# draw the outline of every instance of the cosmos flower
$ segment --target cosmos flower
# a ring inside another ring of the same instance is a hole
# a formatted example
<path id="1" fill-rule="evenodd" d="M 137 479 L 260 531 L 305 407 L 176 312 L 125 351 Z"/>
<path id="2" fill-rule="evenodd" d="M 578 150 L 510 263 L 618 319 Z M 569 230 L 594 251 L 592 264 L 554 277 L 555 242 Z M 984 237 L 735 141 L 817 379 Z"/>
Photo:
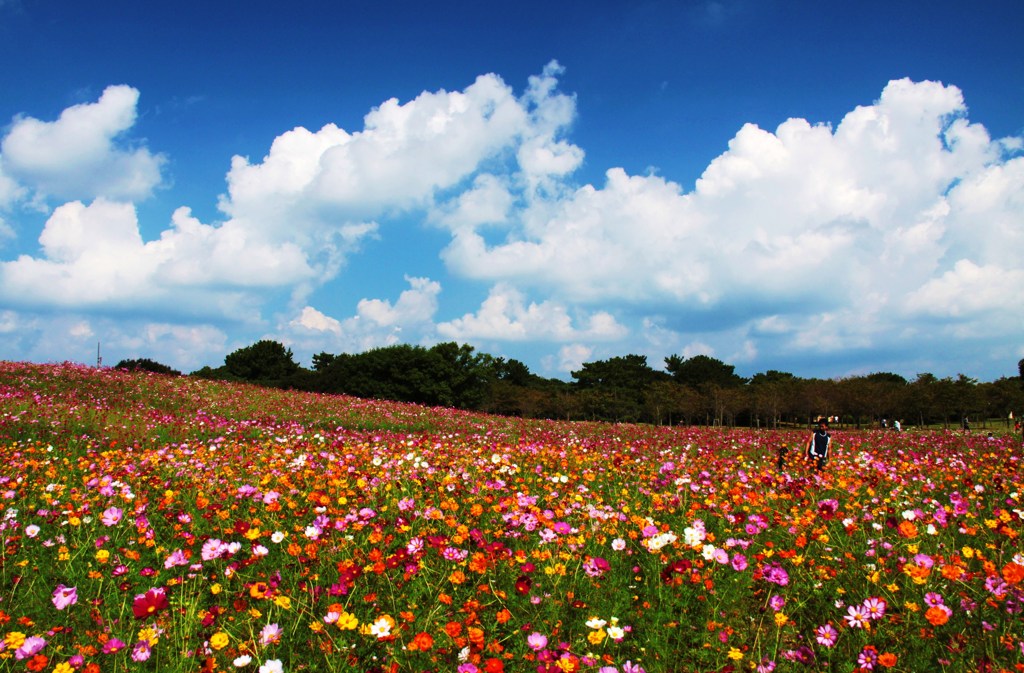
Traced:
<path id="1" fill-rule="evenodd" d="M 136 595 L 134 598 L 132 606 L 133 613 L 136 619 L 145 619 L 165 609 L 169 606 L 169 602 L 167 598 L 165 589 L 162 587 L 148 589 L 145 593 Z"/>
<path id="2" fill-rule="evenodd" d="M 57 610 L 63 610 L 68 607 L 77 603 L 78 597 L 76 587 L 70 587 L 60 584 L 54 591 L 52 595 L 52 601 Z"/>

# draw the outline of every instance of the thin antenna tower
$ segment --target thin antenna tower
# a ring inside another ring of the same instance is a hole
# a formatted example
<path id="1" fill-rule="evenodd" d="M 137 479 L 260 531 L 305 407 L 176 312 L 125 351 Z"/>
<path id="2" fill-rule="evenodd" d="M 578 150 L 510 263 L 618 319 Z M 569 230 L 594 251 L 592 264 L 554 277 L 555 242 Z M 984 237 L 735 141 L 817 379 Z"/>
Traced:
<path id="1" fill-rule="evenodd" d="M 98 340 L 97 345 L 97 365 L 96 363 L 97 368 L 103 367 L 102 366 L 102 360 L 100 348 L 100 343 Z"/>

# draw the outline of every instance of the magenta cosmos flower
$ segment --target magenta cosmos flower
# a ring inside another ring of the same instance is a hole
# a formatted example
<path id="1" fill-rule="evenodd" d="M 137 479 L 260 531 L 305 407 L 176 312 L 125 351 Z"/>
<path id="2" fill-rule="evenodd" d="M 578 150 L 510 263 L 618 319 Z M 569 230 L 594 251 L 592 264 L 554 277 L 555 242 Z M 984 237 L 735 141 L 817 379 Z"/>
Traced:
<path id="1" fill-rule="evenodd" d="M 144 619 L 170 606 L 167 598 L 165 589 L 162 587 L 157 587 L 149 590 L 143 594 L 139 594 L 135 596 L 132 607 L 134 616 L 138 619 Z"/>

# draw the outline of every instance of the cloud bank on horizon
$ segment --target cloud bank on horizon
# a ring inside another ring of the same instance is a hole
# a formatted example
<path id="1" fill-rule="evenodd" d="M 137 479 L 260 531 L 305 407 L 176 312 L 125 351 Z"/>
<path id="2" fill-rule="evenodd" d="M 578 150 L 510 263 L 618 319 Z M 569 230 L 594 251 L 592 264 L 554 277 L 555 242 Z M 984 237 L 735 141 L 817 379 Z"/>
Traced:
<path id="1" fill-rule="evenodd" d="M 497 74 L 484 74 L 460 91 L 426 91 L 406 103 L 391 98 L 366 113 L 361 129 L 296 127 L 279 133 L 261 160 L 232 156 L 216 221 L 202 222 L 182 203 L 165 223 L 140 223 L 140 203 L 173 183 L 171 148 L 149 149 L 135 131 L 141 92 L 126 84 L 110 85 L 97 100 L 68 107 L 55 120 L 16 116 L 0 141 L 0 329 L 7 359 L 60 360 L 101 339 L 107 352 L 153 358 L 185 370 L 219 364 L 227 352 L 261 338 L 279 339 L 306 361 L 315 352 L 355 352 L 399 342 L 424 344 L 454 340 L 523 360 L 538 374 L 562 377 L 585 361 L 632 353 L 646 354 L 655 368 L 670 354 L 711 354 L 749 373 L 775 368 L 808 374 L 788 362 L 831 362 L 830 375 L 876 371 L 958 373 L 994 379 L 1024 356 L 1024 138 L 992 138 L 982 123 L 970 121 L 962 92 L 955 85 L 900 79 L 885 84 L 876 101 L 855 106 L 835 125 L 793 117 L 772 130 L 744 124 L 689 190 L 668 176 L 607 167 L 602 184 L 583 184 L 576 177 L 587 156 L 571 139 L 578 101 L 559 87 L 560 65 L 552 61 L 518 93 Z M 337 284 L 359 285 L 346 271 L 353 258 L 426 229 L 443 236 L 444 245 L 420 252 L 444 262 L 438 277 L 404 276 L 405 289 L 396 297 L 366 297 L 341 314 L 316 303 Z M 445 298 L 457 285 L 478 288 L 483 300 L 467 308 Z M 38 238 L 37 250 L 11 255 L 14 239 Z M 30 230 L 31 213 L 43 213 L 41 231 Z"/>

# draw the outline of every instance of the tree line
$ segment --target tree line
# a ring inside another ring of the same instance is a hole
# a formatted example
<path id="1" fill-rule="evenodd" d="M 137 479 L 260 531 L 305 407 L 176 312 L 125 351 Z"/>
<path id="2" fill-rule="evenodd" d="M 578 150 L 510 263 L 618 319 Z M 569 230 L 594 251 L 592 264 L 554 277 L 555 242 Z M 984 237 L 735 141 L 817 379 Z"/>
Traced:
<path id="1" fill-rule="evenodd" d="M 536 376 L 521 362 L 474 351 L 471 346 L 449 342 L 427 347 L 402 344 L 373 349 L 359 354 L 315 354 L 309 370 L 296 363 L 292 351 L 277 341 L 263 340 L 228 354 L 222 367 L 204 367 L 190 375 L 204 378 L 238 381 L 311 392 L 343 394 L 533 418 L 649 423 L 663 425 L 688 424 L 763 427 L 804 425 L 821 416 L 837 418 L 842 424 L 860 428 L 898 420 L 904 425 L 960 425 L 964 419 L 1006 419 L 1024 412 L 1024 359 L 1018 363 L 1019 375 L 981 383 L 963 374 L 941 378 L 924 372 L 912 380 L 887 372 L 836 379 L 801 378 L 787 372 L 769 370 L 746 379 L 736 374 L 734 366 L 707 355 L 665 357 L 663 371 L 649 366 L 646 356 L 633 354 L 583 364 L 569 381 Z M 116 368 L 148 370 L 166 374 L 181 373 L 148 359 L 120 361 Z"/>

